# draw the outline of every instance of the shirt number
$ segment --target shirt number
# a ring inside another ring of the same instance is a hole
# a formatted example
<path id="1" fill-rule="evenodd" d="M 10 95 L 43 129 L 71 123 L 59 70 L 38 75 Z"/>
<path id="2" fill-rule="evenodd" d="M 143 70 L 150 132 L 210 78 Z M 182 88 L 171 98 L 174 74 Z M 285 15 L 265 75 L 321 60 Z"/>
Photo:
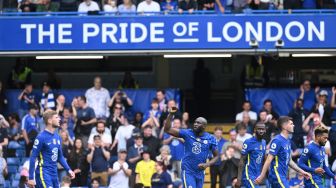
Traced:
<path id="1" fill-rule="evenodd" d="M 58 155 L 58 148 L 54 148 L 52 151 L 52 158 L 51 156 L 52 160 L 53 161 L 55 161 L 53 162 L 57 161 Z"/>
<path id="2" fill-rule="evenodd" d="M 194 142 L 193 144 L 192 151 L 194 154 L 198 154 L 201 153 L 201 144 L 197 142 Z"/>

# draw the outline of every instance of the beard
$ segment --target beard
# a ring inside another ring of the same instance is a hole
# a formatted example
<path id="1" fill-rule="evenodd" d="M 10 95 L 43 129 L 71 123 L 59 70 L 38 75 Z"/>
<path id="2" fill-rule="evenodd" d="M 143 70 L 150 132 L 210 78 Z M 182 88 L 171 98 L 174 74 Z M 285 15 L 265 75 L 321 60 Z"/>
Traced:
<path id="1" fill-rule="evenodd" d="M 320 141 L 318 142 L 320 146 L 325 146 L 326 144 L 326 142 L 322 141 Z"/>

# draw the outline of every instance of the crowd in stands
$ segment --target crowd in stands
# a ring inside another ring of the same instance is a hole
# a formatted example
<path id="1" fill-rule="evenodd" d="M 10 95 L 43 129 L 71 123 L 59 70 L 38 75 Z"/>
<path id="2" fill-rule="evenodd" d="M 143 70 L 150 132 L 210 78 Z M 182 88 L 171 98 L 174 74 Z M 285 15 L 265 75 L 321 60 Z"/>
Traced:
<path id="1" fill-rule="evenodd" d="M 215 11 L 219 13 L 224 13 L 230 11 L 237 13 L 250 9 L 257 10 L 307 9 L 335 9 L 335 0 L 142 0 L 144 1 L 136 0 L 60 0 L 4 0 L 0 6 L 5 11 L 37 12 L 60 12 L 64 11 L 77 12 L 87 12 L 95 14 L 99 13 L 96 11 L 103 11 L 112 14 L 125 14 L 144 13 L 148 12 L 153 13 L 161 11 L 167 13 L 171 11 L 182 13 L 192 13 L 197 10 Z"/>

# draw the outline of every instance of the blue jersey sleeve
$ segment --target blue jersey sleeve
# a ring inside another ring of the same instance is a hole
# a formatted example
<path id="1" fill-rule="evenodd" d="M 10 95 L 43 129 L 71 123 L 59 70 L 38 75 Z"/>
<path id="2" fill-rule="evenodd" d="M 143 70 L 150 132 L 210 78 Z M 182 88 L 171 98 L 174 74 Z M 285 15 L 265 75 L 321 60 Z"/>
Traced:
<path id="1" fill-rule="evenodd" d="M 245 142 L 243 144 L 242 150 L 241 153 L 243 155 L 247 155 L 249 152 L 251 147 L 249 141 L 249 139 L 245 140 Z"/>
<path id="2" fill-rule="evenodd" d="M 34 143 L 30 159 L 29 166 L 29 180 L 33 180 L 34 179 L 35 163 L 36 159 L 38 156 L 42 148 L 43 144 L 43 138 L 40 134 L 35 140 Z"/>
<path id="3" fill-rule="evenodd" d="M 276 156 L 278 153 L 281 147 L 281 145 L 282 145 L 280 140 L 278 139 L 273 139 L 270 145 L 269 155 L 270 154 L 274 156 Z"/>
<path id="4" fill-rule="evenodd" d="M 188 130 L 186 129 L 179 129 L 179 137 L 184 138 L 188 135 Z"/>
<path id="5" fill-rule="evenodd" d="M 212 136 L 210 149 L 211 149 L 212 152 L 217 151 L 218 151 L 218 143 L 216 139 Z"/>
<path id="6" fill-rule="evenodd" d="M 327 167 L 324 160 L 323 164 L 323 168 L 325 171 L 326 175 L 333 179 L 335 175 L 334 176 L 334 172 L 333 174 L 328 166 Z"/>
<path id="7" fill-rule="evenodd" d="M 58 154 L 58 160 L 62 166 L 63 166 L 67 173 L 68 171 L 69 173 L 70 168 L 65 159 L 63 155 L 62 149 L 61 145 L 62 147 L 62 144 L 59 145 Z"/>
<path id="8" fill-rule="evenodd" d="M 298 166 L 304 170 L 308 172 L 314 172 L 315 170 L 315 169 L 310 167 L 306 164 L 308 164 L 308 162 L 311 152 L 315 152 L 308 147 L 304 149 L 303 153 L 302 153 L 298 162 Z"/>

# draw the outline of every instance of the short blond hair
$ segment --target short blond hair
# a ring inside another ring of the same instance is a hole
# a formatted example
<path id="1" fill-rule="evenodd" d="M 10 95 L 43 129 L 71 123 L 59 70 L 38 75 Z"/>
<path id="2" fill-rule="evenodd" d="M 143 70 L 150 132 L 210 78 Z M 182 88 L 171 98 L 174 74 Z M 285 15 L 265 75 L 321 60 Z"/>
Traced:
<path id="1" fill-rule="evenodd" d="M 57 115 L 57 112 L 53 110 L 46 110 L 43 114 L 43 119 L 45 124 L 47 125 L 48 124 L 48 120 L 50 119 L 55 115 Z"/>

